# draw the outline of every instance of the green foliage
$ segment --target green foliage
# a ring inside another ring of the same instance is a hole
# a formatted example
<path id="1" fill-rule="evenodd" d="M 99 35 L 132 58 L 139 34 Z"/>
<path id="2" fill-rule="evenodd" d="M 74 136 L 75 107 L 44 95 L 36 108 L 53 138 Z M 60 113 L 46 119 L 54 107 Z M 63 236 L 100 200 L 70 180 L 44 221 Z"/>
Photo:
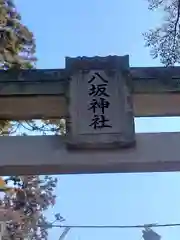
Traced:
<path id="1" fill-rule="evenodd" d="M 180 0 L 147 0 L 149 4 L 149 9 L 152 10 L 160 9 L 163 11 L 164 15 L 163 23 L 161 25 L 154 29 L 148 30 L 150 31 L 143 34 L 145 39 L 145 45 L 146 47 L 150 47 L 150 51 L 151 55 L 154 59 L 159 57 L 162 64 L 166 66 L 172 66 L 176 64 L 176 63 L 180 64 Z"/>
<path id="2" fill-rule="evenodd" d="M 19 14 L 16 10 L 13 0 L 0 0 L 0 59 L 1 65 L 0 65 L 2 69 L 17 68 L 31 68 L 35 66 L 36 58 L 33 56 L 35 52 L 35 42 L 33 34 L 20 22 L 21 18 Z"/>
<path id="3" fill-rule="evenodd" d="M 17 11 L 13 0 L 0 0 L 0 68 L 5 70 L 10 69 L 30 69 L 35 67 L 36 59 L 34 56 L 35 50 L 35 42 L 34 38 L 33 33 L 29 31 L 27 27 L 20 22 L 21 18 L 20 14 Z M 0 120 L 0 134 L 5 135 L 11 132 L 11 122 Z"/>

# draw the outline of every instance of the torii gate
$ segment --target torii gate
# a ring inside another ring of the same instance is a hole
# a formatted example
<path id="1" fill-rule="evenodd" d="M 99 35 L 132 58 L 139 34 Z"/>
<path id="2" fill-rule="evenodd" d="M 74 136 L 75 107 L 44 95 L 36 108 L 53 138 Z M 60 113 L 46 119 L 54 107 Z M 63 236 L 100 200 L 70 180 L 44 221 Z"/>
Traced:
<path id="1" fill-rule="evenodd" d="M 152 133 L 134 134 L 134 117 L 175 116 L 180 115 L 180 95 L 179 91 L 180 67 L 167 68 L 163 67 L 149 67 L 129 68 L 129 56 L 107 56 L 109 57 L 75 58 L 66 58 L 66 69 L 42 70 L 0 71 L 0 119 L 17 120 L 66 118 L 67 122 L 67 136 L 0 136 L 0 175 L 29 174 L 52 174 L 85 173 L 140 172 L 165 171 L 180 171 L 180 133 Z M 94 126 L 92 120 L 101 115 L 101 121 Z M 97 81 L 102 90 L 97 93 L 97 86 L 93 81 Z M 93 109 L 92 101 L 96 102 L 102 100 Z M 107 125 L 104 129 L 101 125 Z"/>

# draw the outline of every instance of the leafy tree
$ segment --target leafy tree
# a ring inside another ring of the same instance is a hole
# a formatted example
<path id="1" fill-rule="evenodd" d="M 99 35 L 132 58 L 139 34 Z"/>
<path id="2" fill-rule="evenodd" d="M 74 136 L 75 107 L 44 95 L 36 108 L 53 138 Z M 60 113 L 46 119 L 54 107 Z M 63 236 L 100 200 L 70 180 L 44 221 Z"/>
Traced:
<path id="1" fill-rule="evenodd" d="M 7 189 L 4 197 L 1 201 L 0 209 L 2 209 L 3 214 L 12 217 L 6 223 L 6 230 L 4 234 L 4 239 L 18 239 L 18 237 L 21 239 L 30 239 L 39 240 L 41 239 L 46 240 L 48 236 L 47 230 L 51 227 L 51 223 L 47 220 L 43 214 L 44 211 L 47 210 L 50 205 L 54 205 L 55 201 L 55 195 L 53 195 L 53 190 L 56 186 L 57 180 L 49 176 L 41 177 L 34 175 L 32 176 L 12 176 L 4 180 L 7 182 L 11 181 L 13 183 L 13 187 Z M 57 214 L 55 220 L 61 220 L 62 222 L 62 217 Z"/>
<path id="2" fill-rule="evenodd" d="M 17 239 L 18 235 L 20 239 L 28 239 L 39 240 L 37 239 L 46 240 L 47 238 L 47 230 L 51 225 L 47 220 L 43 214 L 44 211 L 48 209 L 49 206 L 54 204 L 55 200 L 55 196 L 53 193 L 55 187 L 58 180 L 48 176 L 42 177 L 35 175 L 31 176 L 12 176 L 5 180 L 8 185 L 10 181 L 14 185 L 14 189 L 1 187 L 0 190 L 6 192 L 0 203 L 0 210 L 6 214 L 11 214 L 12 218 L 7 221 L 7 224 L 4 239 Z M 33 34 L 28 29 L 28 28 L 21 23 L 21 17 L 17 11 L 13 0 L 0 0 L 0 69 L 4 70 L 17 71 L 20 69 L 30 69 L 35 68 L 36 60 L 35 55 L 35 40 Z M 39 122 L 35 121 L 26 121 L 12 122 L 4 120 L 0 120 L 0 134 L 2 135 L 21 134 L 19 135 L 27 134 L 28 131 L 39 131 L 46 134 L 49 131 L 59 132 L 62 128 L 60 121 L 56 122 L 50 121 Z M 56 220 L 62 220 L 58 214 L 56 216 Z"/>
<path id="3" fill-rule="evenodd" d="M 176 64 L 176 63 L 180 64 L 180 0 L 147 0 L 149 4 L 149 8 L 150 10 L 154 10 L 159 9 L 163 11 L 164 15 L 163 21 L 161 25 L 154 29 L 148 30 L 150 31 L 143 34 L 145 39 L 145 46 L 150 47 L 151 49 L 150 54 L 151 52 L 152 57 L 155 58 L 159 57 L 162 64 L 166 65 L 167 66 L 172 66 Z"/>
<path id="4" fill-rule="evenodd" d="M 35 49 L 35 43 L 33 34 L 20 22 L 21 18 L 19 14 L 16 10 L 13 0 L 0 0 L 0 55 L 1 67 L 2 69 L 17 68 L 33 68 L 37 58 L 34 57 Z"/>

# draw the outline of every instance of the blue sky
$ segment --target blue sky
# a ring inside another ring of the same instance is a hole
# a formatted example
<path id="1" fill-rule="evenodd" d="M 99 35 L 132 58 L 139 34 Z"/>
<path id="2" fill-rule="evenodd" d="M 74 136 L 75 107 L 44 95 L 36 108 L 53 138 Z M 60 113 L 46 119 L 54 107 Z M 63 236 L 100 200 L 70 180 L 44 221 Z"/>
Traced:
<path id="1" fill-rule="evenodd" d="M 49 1 L 35 0 L 28 1 L 20 0 L 16 0 L 17 6 L 22 16 L 24 22 L 35 34 L 37 46 L 38 68 L 64 68 L 64 56 L 76 56 L 83 55 L 90 56 L 99 55 L 104 56 L 112 54 L 119 55 L 130 54 L 130 66 L 153 66 L 160 65 L 158 60 L 152 60 L 149 54 L 149 50 L 145 48 L 141 33 L 159 24 L 161 20 L 161 12 L 152 13 L 147 10 L 147 0 L 128 0 L 124 1 L 116 0 L 93 0 L 89 1 L 75 0 L 53 0 Z M 59 183 L 56 192 L 58 196 L 57 203 L 52 212 L 60 212 L 67 219 L 67 224 L 92 225 L 129 225 L 151 223 L 167 223 L 180 222 L 180 173 L 147 173 L 145 174 L 115 174 L 93 175 L 73 175 L 59 176 Z M 72 229 L 66 237 L 66 240 L 104 240 L 115 239 L 141 240 L 141 231 L 136 229 Z M 179 131 L 180 127 L 178 118 L 164 119 L 138 119 L 136 122 L 136 132 Z M 161 234 L 163 240 L 177 240 L 180 234 L 180 228 L 158 228 L 157 232 Z M 60 234 L 60 229 L 51 229 L 49 239 L 57 240 Z M 51 209 L 48 214 L 49 219 L 53 218 Z"/>

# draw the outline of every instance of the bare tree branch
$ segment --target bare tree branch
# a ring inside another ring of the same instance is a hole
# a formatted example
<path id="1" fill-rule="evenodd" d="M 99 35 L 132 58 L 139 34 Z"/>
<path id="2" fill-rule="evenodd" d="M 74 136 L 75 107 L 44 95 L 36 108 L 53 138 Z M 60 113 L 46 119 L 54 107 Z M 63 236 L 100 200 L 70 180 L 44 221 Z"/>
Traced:
<path id="1" fill-rule="evenodd" d="M 160 58 L 161 63 L 167 66 L 172 66 L 176 64 L 180 63 L 180 0 L 147 0 L 149 3 L 149 9 L 153 10 L 154 9 L 158 8 L 162 8 L 164 12 L 164 19 L 161 26 L 158 27 L 154 29 L 149 30 L 149 32 L 144 33 L 145 45 L 145 46 L 150 48 L 150 53 L 153 58 Z"/>

